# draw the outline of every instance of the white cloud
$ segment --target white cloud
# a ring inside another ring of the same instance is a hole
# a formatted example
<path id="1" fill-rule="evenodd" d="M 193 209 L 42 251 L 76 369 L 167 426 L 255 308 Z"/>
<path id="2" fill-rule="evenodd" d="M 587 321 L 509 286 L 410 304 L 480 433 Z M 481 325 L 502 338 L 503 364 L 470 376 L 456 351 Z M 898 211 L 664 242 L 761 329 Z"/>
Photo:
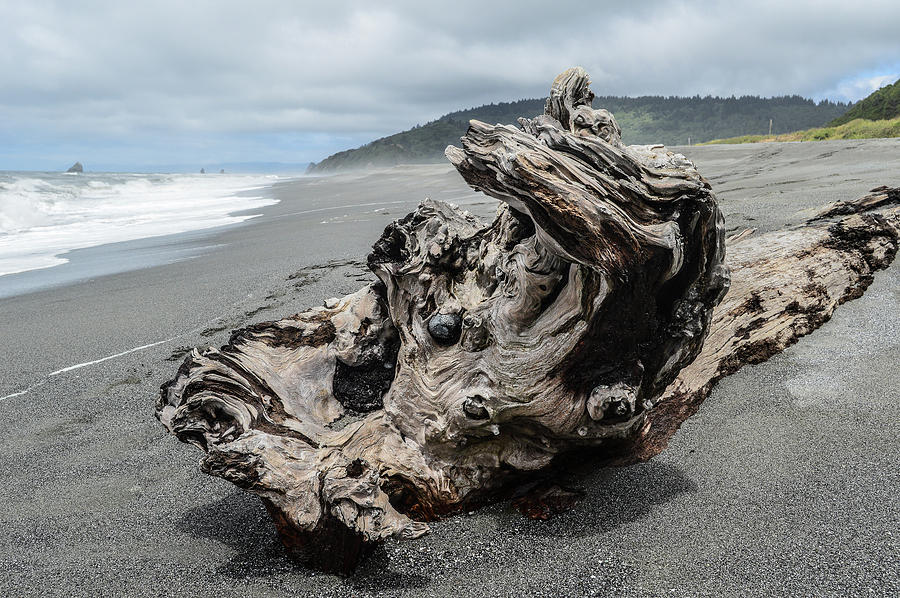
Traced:
<path id="1" fill-rule="evenodd" d="M 869 75 L 863 75 L 840 81 L 836 86 L 822 94 L 817 94 L 821 97 L 825 97 L 838 100 L 855 102 L 867 96 L 876 90 L 887 85 L 891 84 L 900 79 L 900 72 L 893 72 L 893 73 L 877 75 L 873 76 Z"/>
<path id="2" fill-rule="evenodd" d="M 893 31 L 900 20 L 900 2 L 795 2 L 729 3 L 656 0 L 651 2 L 491 2 L 462 0 L 450 3 L 394 2 L 195 1 L 191 2 L 6 2 L 0 25 L 0 135 L 53 139 L 52 133 L 136 140 L 150 136 L 276 135 L 378 136 L 427 121 L 449 111 L 493 101 L 543 96 L 556 73 L 578 63 L 592 73 L 597 94 L 635 95 L 644 94 L 785 94 L 856 99 L 900 68 L 900 37 Z"/>

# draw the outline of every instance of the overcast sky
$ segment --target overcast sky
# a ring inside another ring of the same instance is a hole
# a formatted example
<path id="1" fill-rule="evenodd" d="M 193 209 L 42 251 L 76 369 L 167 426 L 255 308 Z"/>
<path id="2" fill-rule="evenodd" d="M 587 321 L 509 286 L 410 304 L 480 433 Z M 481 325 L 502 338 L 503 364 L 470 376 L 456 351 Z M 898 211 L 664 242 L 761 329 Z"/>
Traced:
<path id="1" fill-rule="evenodd" d="M 0 0 L 0 169 L 59 169 L 79 159 L 90 169 L 123 168 L 161 164 L 199 165 L 233 161 L 307 162 L 435 118 L 450 111 L 496 101 L 545 96 L 554 75 L 572 65 L 582 65 L 591 74 L 596 95 L 795 95 L 853 101 L 900 77 L 900 1 L 853 1 L 705 2 L 640 1 L 604 2 L 455 1 L 451 2 L 254 1 L 126 2 Z"/>

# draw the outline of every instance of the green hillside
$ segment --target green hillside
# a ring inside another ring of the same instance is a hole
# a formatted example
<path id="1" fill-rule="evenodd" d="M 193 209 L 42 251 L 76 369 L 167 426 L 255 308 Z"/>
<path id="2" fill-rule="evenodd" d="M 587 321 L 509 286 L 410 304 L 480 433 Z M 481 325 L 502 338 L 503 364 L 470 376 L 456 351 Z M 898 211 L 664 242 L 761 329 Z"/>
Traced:
<path id="1" fill-rule="evenodd" d="M 662 143 L 672 145 L 702 142 L 725 137 L 768 133 L 769 119 L 773 119 L 773 133 L 786 132 L 821 126 L 847 111 L 848 104 L 823 101 L 818 103 L 798 96 L 767 98 L 744 96 L 738 98 L 645 96 L 636 98 L 620 97 L 596 97 L 593 103 L 595 107 L 608 109 L 614 114 L 623 131 L 623 141 L 628 144 Z M 451 113 L 424 125 L 374 141 L 359 148 L 339 152 L 310 167 L 309 172 L 317 173 L 388 166 L 404 163 L 427 163 L 442 162 L 444 147 L 457 143 L 472 119 L 493 123 L 515 124 L 518 117 L 532 117 L 543 112 L 544 100 L 531 99 L 507 103 L 491 104 Z"/>
<path id="2" fill-rule="evenodd" d="M 900 80 L 894 83 L 881 88 L 855 104 L 841 116 L 828 123 L 827 127 L 834 127 L 842 125 L 856 119 L 863 119 L 873 121 L 889 120 L 900 116 Z"/>
<path id="3" fill-rule="evenodd" d="M 900 117 L 892 119 L 876 120 L 869 120 L 859 118 L 837 126 L 829 126 L 816 128 L 776 135 L 750 135 L 713 140 L 703 144 L 733 144 L 767 142 L 812 141 L 819 141 L 835 139 L 863 139 L 900 137 Z"/>

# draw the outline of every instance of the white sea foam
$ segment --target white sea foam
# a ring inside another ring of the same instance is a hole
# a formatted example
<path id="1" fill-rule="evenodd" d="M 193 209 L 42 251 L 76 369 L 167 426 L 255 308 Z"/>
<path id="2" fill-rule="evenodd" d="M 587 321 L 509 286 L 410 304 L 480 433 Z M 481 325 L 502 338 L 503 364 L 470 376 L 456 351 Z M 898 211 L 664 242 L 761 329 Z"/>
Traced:
<path id="1" fill-rule="evenodd" d="M 0 173 L 0 276 L 66 263 L 64 254 L 70 250 L 110 243 L 184 232 L 238 223 L 258 214 L 232 214 L 272 204 L 278 201 L 264 196 L 261 190 L 273 183 L 276 177 L 259 175 L 103 174 L 72 175 L 33 173 Z"/>

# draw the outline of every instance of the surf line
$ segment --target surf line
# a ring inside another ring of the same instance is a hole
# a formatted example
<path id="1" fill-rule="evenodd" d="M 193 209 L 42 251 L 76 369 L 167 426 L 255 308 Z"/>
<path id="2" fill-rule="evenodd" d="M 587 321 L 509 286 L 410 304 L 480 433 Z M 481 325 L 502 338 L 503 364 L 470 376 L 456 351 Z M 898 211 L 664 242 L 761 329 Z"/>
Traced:
<path id="1" fill-rule="evenodd" d="M 95 360 L 77 364 L 60 369 L 45 375 L 44 379 L 23 390 L 4 396 L 0 397 L 0 402 L 12 398 L 24 395 L 41 386 L 47 383 L 51 377 L 54 377 L 67 372 L 107 361 L 112 359 L 174 341 L 175 340 L 197 332 L 208 326 L 213 322 L 221 320 L 224 316 L 220 315 L 215 317 L 192 329 L 169 338 L 129 349 L 124 351 Z"/>
<path id="2" fill-rule="evenodd" d="M 160 341 L 132 348 L 122 352 L 95 360 L 66 367 L 47 374 L 47 377 L 53 377 L 63 373 L 100 363 L 135 352 L 173 341 L 183 335 L 179 335 L 174 337 Z"/>
<path id="3" fill-rule="evenodd" d="M 173 341 L 189 333 L 185 333 L 167 339 L 139 346 L 111 355 L 95 360 L 77 364 L 63 368 L 47 374 L 45 379 L 23 390 L 0 397 L 0 401 L 24 395 L 41 386 L 47 383 L 48 379 L 68 372 L 107 361 L 119 357 Z"/>
<path id="4" fill-rule="evenodd" d="M 15 397 L 24 395 L 41 386 L 47 383 L 45 379 L 41 381 L 32 385 L 21 391 L 16 392 L 2 397 L 0 397 L 0 401 Z"/>

